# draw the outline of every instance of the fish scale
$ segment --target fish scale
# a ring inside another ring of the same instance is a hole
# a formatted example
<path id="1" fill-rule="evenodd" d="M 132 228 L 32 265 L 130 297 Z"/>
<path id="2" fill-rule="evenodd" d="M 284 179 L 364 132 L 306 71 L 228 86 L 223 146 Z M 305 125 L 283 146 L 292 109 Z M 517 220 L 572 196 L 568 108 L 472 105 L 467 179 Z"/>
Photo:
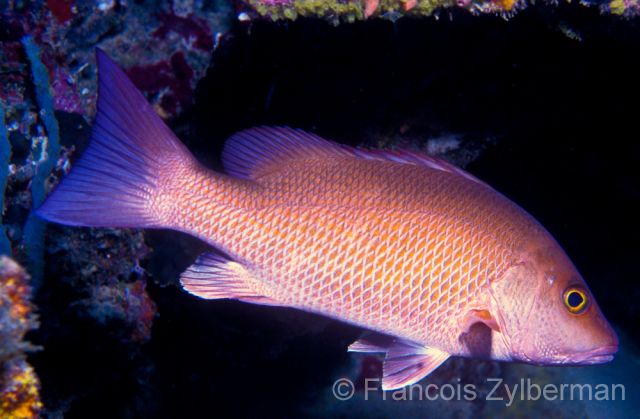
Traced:
<path id="1" fill-rule="evenodd" d="M 228 139 L 222 157 L 226 174 L 205 169 L 170 131 L 120 69 L 104 53 L 98 52 L 99 92 L 96 118 L 89 147 L 36 213 L 47 220 L 78 226 L 168 228 L 186 232 L 207 242 L 215 249 L 204 253 L 179 277 L 184 290 L 206 299 L 228 298 L 258 304 L 293 307 L 329 316 L 380 333 L 365 335 L 348 348 L 355 352 L 384 352 L 382 389 L 396 389 L 413 383 L 432 372 L 451 355 L 554 364 L 607 362 L 612 359 L 619 343 L 573 264 L 552 237 L 530 215 L 482 181 L 444 161 L 416 153 L 393 150 L 362 150 L 343 146 L 296 129 L 260 127 L 243 131 Z"/>
<path id="2" fill-rule="evenodd" d="M 260 187 L 233 179 L 212 178 L 205 172 L 195 172 L 195 178 L 185 183 L 176 176 L 180 212 L 172 217 L 177 220 L 175 227 L 204 238 L 250 270 L 260 293 L 283 304 L 324 314 L 387 333 L 404 336 L 453 351 L 459 350 L 449 335 L 460 317 L 454 313 L 463 313 L 488 283 L 513 264 L 519 243 L 510 232 L 513 228 L 515 209 L 513 205 L 495 205 L 495 191 L 481 184 L 462 183 L 456 175 L 430 169 L 408 170 L 400 163 L 391 162 L 381 167 L 370 161 L 353 157 L 342 159 L 339 164 L 317 160 L 295 162 L 256 181 Z M 349 194 L 331 187 L 335 182 L 350 190 Z M 236 197 L 240 194 L 245 198 L 226 201 L 225 197 Z M 383 198 L 388 190 L 396 191 L 390 198 Z M 344 257 L 325 257 L 327 253 Z"/>

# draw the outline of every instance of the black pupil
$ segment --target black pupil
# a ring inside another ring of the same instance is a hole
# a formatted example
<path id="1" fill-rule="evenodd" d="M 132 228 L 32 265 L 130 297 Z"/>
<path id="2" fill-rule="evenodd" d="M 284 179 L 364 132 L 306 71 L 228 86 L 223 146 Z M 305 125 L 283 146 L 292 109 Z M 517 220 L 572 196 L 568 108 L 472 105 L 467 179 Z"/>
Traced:
<path id="1" fill-rule="evenodd" d="M 573 308 L 577 307 L 582 303 L 584 299 L 581 294 L 575 291 L 573 291 L 569 293 L 568 297 L 568 301 L 569 305 Z"/>

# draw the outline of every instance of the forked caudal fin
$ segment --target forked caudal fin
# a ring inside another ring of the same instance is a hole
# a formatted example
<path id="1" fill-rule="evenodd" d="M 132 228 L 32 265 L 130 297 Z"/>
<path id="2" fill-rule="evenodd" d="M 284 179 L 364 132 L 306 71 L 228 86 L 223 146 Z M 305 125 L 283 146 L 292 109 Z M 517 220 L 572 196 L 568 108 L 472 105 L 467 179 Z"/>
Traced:
<path id="1" fill-rule="evenodd" d="M 178 140 L 124 73 L 102 50 L 96 50 L 99 78 L 97 112 L 89 146 L 69 173 L 35 213 L 47 220 L 64 224 L 79 226 L 112 227 L 161 227 L 161 214 L 150 205 L 151 198 L 159 192 L 159 177 L 162 173 L 173 172 L 180 166 L 194 161 L 186 147 Z"/>

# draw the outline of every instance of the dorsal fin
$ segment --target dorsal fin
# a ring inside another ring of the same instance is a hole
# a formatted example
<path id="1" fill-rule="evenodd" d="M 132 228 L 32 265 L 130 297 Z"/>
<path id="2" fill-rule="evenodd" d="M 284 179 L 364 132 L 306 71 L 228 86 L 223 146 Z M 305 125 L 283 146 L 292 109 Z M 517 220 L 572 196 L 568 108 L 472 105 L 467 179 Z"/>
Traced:
<path id="1" fill-rule="evenodd" d="M 368 160 L 374 160 L 391 161 L 404 164 L 409 164 L 428 167 L 433 169 L 447 172 L 459 175 L 475 182 L 488 186 L 487 184 L 464 170 L 442 159 L 425 154 L 406 150 L 387 150 L 383 149 L 375 150 L 359 149 L 355 148 L 351 151 L 358 156 Z"/>
<path id="2" fill-rule="evenodd" d="M 316 135 L 299 130 L 286 127 L 260 127 L 245 130 L 235 134 L 227 140 L 222 154 L 222 158 L 225 170 L 229 175 L 247 179 L 256 179 L 279 168 L 288 161 L 299 159 L 350 155 L 347 147 L 326 140 Z"/>
<path id="3" fill-rule="evenodd" d="M 343 156 L 359 158 L 368 160 L 391 161 L 396 163 L 422 166 L 459 175 L 476 182 L 486 184 L 465 171 L 441 159 L 422 154 L 404 150 L 369 150 L 350 147 L 326 140 L 316 135 L 301 130 L 284 127 L 259 127 L 242 131 L 234 135 L 226 142 L 223 152 L 222 158 L 225 170 L 230 175 L 246 179 L 257 179 L 286 165 L 287 161 L 336 157 Z"/>

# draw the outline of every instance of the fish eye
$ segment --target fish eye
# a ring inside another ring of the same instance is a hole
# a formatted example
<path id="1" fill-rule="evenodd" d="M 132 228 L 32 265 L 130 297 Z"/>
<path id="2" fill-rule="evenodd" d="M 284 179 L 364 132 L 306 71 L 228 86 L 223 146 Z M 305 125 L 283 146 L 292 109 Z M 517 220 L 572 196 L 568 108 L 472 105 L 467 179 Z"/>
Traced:
<path id="1" fill-rule="evenodd" d="M 587 294 L 582 289 L 575 287 L 570 287 L 566 290 L 565 290 L 563 299 L 566 307 L 573 314 L 581 314 L 585 311 L 588 306 L 588 301 Z"/>

